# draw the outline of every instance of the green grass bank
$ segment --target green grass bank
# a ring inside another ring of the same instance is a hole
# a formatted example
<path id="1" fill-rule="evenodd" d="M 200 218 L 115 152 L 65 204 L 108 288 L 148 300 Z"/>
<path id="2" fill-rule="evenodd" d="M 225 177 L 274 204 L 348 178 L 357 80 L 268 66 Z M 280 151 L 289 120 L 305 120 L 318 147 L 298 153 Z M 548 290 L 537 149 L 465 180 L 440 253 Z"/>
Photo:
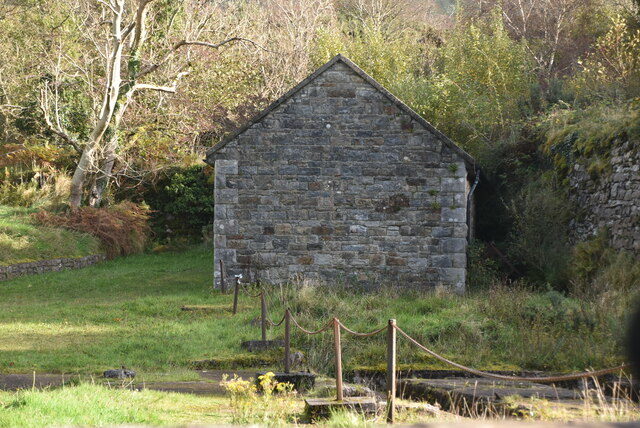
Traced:
<path id="1" fill-rule="evenodd" d="M 30 220 L 30 215 L 37 210 L 25 208 L 11 207 L 0 205 L 0 265 L 5 265 L 59 258 L 74 258 L 101 253 L 100 245 L 97 239 L 89 235 L 60 228 L 41 227 Z"/>

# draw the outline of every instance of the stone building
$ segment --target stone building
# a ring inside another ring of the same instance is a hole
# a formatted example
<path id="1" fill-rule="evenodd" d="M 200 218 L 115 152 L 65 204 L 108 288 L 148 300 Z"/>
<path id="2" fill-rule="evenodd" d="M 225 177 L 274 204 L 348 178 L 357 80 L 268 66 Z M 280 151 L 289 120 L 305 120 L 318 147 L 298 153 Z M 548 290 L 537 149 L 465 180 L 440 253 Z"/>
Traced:
<path id="1" fill-rule="evenodd" d="M 297 279 L 312 279 L 342 285 L 357 284 L 372 285 L 387 283 L 417 287 L 431 287 L 441 284 L 462 292 L 465 285 L 467 239 L 472 223 L 472 196 L 476 173 L 474 160 L 466 153 L 344 56 L 339 54 L 271 105 L 244 127 L 209 150 L 206 161 L 215 167 L 215 282 L 219 285 L 220 274 L 219 261 L 223 260 L 227 276 L 241 273 L 246 280 L 279 283 Z"/>

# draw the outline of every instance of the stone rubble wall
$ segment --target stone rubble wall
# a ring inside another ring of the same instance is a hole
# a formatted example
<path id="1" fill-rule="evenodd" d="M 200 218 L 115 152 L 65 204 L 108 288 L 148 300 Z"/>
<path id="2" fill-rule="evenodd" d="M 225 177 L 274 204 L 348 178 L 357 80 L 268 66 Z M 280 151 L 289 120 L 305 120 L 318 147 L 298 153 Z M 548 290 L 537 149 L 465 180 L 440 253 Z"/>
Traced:
<path id="1" fill-rule="evenodd" d="M 569 177 L 573 200 L 584 213 L 573 224 L 573 228 L 578 238 L 583 240 L 595 235 L 599 230 L 604 228 L 608 229 L 611 244 L 613 248 L 628 251 L 640 258 L 640 152 L 637 142 L 627 142 L 613 149 L 609 160 L 611 169 L 598 177 L 591 177 L 584 165 L 576 163 Z"/>
<path id="2" fill-rule="evenodd" d="M 105 260 L 105 256 L 101 254 L 75 258 L 63 258 L 23 263 L 5 266 L 0 266 L 0 281 L 9 280 L 21 276 L 39 274 L 50 272 L 54 272 L 72 269 L 78 269 L 94 265 Z"/>
<path id="3" fill-rule="evenodd" d="M 219 260 L 224 262 L 227 275 L 242 274 L 246 280 L 274 283 L 308 279 L 335 284 L 372 286 L 386 284 L 423 288 L 444 285 L 462 292 L 465 283 L 467 236 L 467 173 L 464 160 L 455 152 L 347 66 L 338 62 L 215 154 L 215 217 L 214 232 L 216 285 L 220 282 Z"/>

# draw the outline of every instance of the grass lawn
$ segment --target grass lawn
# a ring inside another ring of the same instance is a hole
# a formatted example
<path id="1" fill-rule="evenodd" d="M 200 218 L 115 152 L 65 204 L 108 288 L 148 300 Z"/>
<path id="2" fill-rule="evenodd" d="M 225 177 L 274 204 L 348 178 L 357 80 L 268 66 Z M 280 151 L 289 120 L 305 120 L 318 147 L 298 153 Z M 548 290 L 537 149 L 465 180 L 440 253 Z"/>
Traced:
<path id="1" fill-rule="evenodd" d="M 107 388 L 102 386 L 89 384 L 81 384 L 74 387 L 68 387 L 47 391 L 21 391 L 17 393 L 0 392 L 0 427 L 22 427 L 20 428 L 51 426 L 113 426 L 121 424 L 132 425 L 164 426 L 227 425 L 234 423 L 241 424 L 255 423 L 281 426 L 293 422 L 301 415 L 303 408 L 302 400 L 284 397 L 280 398 L 255 397 L 252 401 L 247 400 L 246 405 L 232 405 L 228 397 L 218 397 L 150 391 L 134 391 L 126 389 Z"/>
<path id="2" fill-rule="evenodd" d="M 34 224 L 28 216 L 36 210 L 24 208 L 9 207 L 0 205 L 0 265 L 8 265 L 18 263 L 58 258 L 71 258 L 100 253 L 100 246 L 98 240 L 89 235 L 63 229 L 44 227 Z"/>
<path id="3" fill-rule="evenodd" d="M 259 317 L 259 300 L 241 297 L 239 314 L 230 316 L 232 296 L 211 292 L 212 251 L 197 247 L 186 252 L 140 255 L 117 259 L 87 269 L 20 278 L 0 284 L 0 372 L 28 373 L 32 371 L 97 374 L 106 369 L 124 366 L 146 374 L 169 372 L 167 379 L 194 378 L 187 369 L 190 361 L 211 358 L 245 358 L 239 347 L 241 341 L 260 338 L 260 327 L 251 321 Z M 426 345 L 461 363 L 484 369 L 534 369 L 563 372 L 611 366 L 622 362 L 626 309 L 621 303 L 604 308 L 600 302 L 579 302 L 554 292 L 543 293 L 514 288 L 495 288 L 461 297 L 445 293 L 407 291 L 387 289 L 374 293 L 336 287 L 291 286 L 269 288 L 269 306 L 273 320 L 279 320 L 286 300 L 301 324 L 313 330 L 335 315 L 354 330 L 367 331 L 385 324 L 389 318 L 396 318 L 400 327 Z M 384 362 L 384 335 L 365 339 L 352 337 L 343 333 L 345 369 L 361 366 L 382 366 Z M 333 351 L 331 333 L 309 337 L 296 333 L 292 340 L 293 346 L 305 352 L 307 366 L 321 372 L 332 374 Z M 399 363 L 422 368 L 443 367 L 399 338 Z M 181 305 L 208 305 L 214 312 L 182 311 Z M 282 337 L 282 327 L 268 333 L 270 338 Z"/>
<path id="4" fill-rule="evenodd" d="M 180 253 L 167 253 L 156 255 L 141 255 L 118 259 L 85 269 L 18 278 L 0 285 L 0 372 L 69 372 L 96 373 L 123 365 L 139 370 L 164 371 L 186 367 L 189 360 L 214 356 L 228 356 L 239 349 L 239 342 L 255 336 L 255 329 L 247 325 L 251 312 L 244 311 L 234 318 L 230 316 L 229 296 L 213 295 L 210 291 L 212 256 L 210 251 L 198 249 Z M 207 304 L 220 307 L 214 315 L 181 311 L 183 304 Z"/>

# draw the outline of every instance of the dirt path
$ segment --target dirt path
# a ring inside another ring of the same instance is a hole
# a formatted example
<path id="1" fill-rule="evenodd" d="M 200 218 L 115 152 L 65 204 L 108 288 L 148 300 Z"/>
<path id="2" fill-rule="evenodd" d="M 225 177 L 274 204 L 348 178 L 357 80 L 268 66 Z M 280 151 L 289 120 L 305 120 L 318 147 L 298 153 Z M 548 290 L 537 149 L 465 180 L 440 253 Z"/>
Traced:
<path id="1" fill-rule="evenodd" d="M 196 371 L 202 379 L 201 381 L 171 382 L 144 382 L 140 380 L 134 380 L 130 387 L 137 389 L 144 389 L 173 392 L 188 393 L 203 395 L 224 395 L 224 390 L 219 384 L 225 374 L 231 379 L 235 373 L 240 377 L 247 379 L 256 375 L 256 371 L 246 370 L 209 370 L 207 371 Z M 66 384 L 72 384 L 81 379 L 88 380 L 90 376 L 51 374 L 0 374 L 0 390 L 15 391 L 22 389 L 30 389 L 34 387 L 38 389 L 51 388 L 56 388 Z M 115 379 L 108 381 L 104 380 L 108 385 L 119 386 L 124 383 L 120 380 Z M 96 379 L 102 381 L 101 377 Z"/>

